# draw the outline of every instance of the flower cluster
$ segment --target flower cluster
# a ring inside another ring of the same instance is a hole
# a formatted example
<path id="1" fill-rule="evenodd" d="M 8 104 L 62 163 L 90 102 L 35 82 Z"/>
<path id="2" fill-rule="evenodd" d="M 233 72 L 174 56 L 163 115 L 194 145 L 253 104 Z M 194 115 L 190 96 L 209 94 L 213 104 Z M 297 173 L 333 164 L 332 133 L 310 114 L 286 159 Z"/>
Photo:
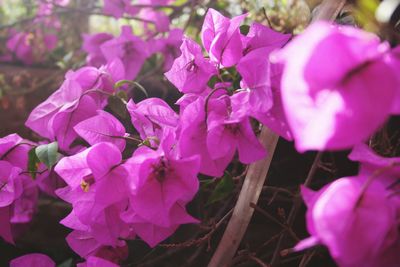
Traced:
<path id="1" fill-rule="evenodd" d="M 172 235 L 180 225 L 199 222 L 189 214 L 186 208 L 199 189 L 198 174 L 219 178 L 236 158 L 243 164 L 250 164 L 266 157 L 267 152 L 258 140 L 254 130 L 259 122 L 287 140 L 294 140 L 297 151 L 353 149 L 349 159 L 362 163 L 358 176 L 342 178 L 315 192 L 303 187 L 302 195 L 307 205 L 307 224 L 311 237 L 300 242 L 294 249 L 299 250 L 318 244 L 327 246 L 332 256 L 341 267 L 371 266 L 397 266 L 399 261 L 400 233 L 399 158 L 382 158 L 361 144 L 382 125 L 389 116 L 400 112 L 400 81 L 396 74 L 400 61 L 399 50 L 391 48 L 373 35 L 357 29 L 320 23 L 313 24 L 302 34 L 291 41 L 291 35 L 279 33 L 259 23 L 253 23 L 247 28 L 242 25 L 246 14 L 230 19 L 209 8 L 201 30 L 202 47 L 179 30 L 170 31 L 167 37 L 144 39 L 134 35 L 130 26 L 123 26 L 118 38 L 106 33 L 86 35 L 83 48 L 88 54 L 88 66 L 67 73 L 61 87 L 30 113 L 26 126 L 49 141 L 57 141 L 63 156 L 53 169 L 66 184 L 64 188 L 45 187 L 45 178 L 39 178 L 34 182 L 25 171 L 28 165 L 28 154 L 34 144 L 14 135 L 0 139 L 0 210 L 1 238 L 13 243 L 12 223 L 29 221 L 34 210 L 38 185 L 72 205 L 72 211 L 60 223 L 73 230 L 67 237 L 68 245 L 87 262 L 79 266 L 114 266 L 128 255 L 126 241 L 139 237 L 153 247 Z M 115 116 L 105 110 L 123 87 L 137 76 L 146 60 L 154 53 L 163 53 L 165 76 L 183 95 L 177 102 L 179 113 L 175 112 L 164 100 L 149 98 L 137 103 L 120 99 L 130 117 L 135 133 L 127 133 L 127 128 Z M 126 14 L 143 16 L 143 10 L 125 0 L 105 0 L 104 12 L 118 18 Z M 35 261 L 44 266 L 54 266 L 54 262 L 42 255 L 35 254 L 16 259 L 10 264 L 17 267 Z M 162 12 L 144 8 L 146 17 L 153 21 L 157 31 L 167 32 Z M 143 6 L 167 5 L 169 1 L 144 1 L 137 1 Z M 135 146 L 127 143 L 135 140 Z M 37 169 L 45 168 L 42 163 Z"/>
<path id="2" fill-rule="evenodd" d="M 16 134 L 12 134 L 0 139 L 0 226 L 0 236 L 9 243 L 14 243 L 14 234 L 18 231 L 17 226 L 19 224 L 27 223 L 31 220 L 35 210 L 38 196 L 38 192 L 37 183 L 32 180 L 27 171 L 28 161 L 28 153 L 34 143 L 24 140 Z"/>
<path id="3" fill-rule="evenodd" d="M 32 22 L 32 26 L 26 28 L 25 30 L 21 31 L 14 29 L 9 30 L 9 37 L 6 43 L 7 50 L 5 55 L 0 55 L 0 61 L 10 62 L 11 61 L 19 61 L 27 65 L 30 65 L 43 62 L 50 52 L 52 52 L 57 47 L 58 39 L 56 32 L 60 30 L 61 26 L 59 19 L 52 15 L 55 6 L 65 6 L 69 4 L 69 0 L 54 0 L 52 1 L 38 1 L 38 5 L 36 11 L 36 17 Z"/>
<path id="4" fill-rule="evenodd" d="M 121 29 L 121 34 L 117 37 L 107 33 L 100 33 L 92 35 L 84 35 L 83 50 L 88 53 L 87 60 L 88 65 L 96 67 L 100 67 L 115 60 L 117 58 L 121 60 L 126 70 L 124 79 L 133 80 L 140 71 L 144 62 L 152 55 L 156 53 L 161 53 L 164 57 L 164 68 L 169 69 L 174 58 L 179 55 L 178 48 L 182 41 L 182 31 L 178 29 L 171 30 L 165 37 L 151 38 L 149 40 L 145 41 L 133 34 L 131 26 L 123 26 Z"/>

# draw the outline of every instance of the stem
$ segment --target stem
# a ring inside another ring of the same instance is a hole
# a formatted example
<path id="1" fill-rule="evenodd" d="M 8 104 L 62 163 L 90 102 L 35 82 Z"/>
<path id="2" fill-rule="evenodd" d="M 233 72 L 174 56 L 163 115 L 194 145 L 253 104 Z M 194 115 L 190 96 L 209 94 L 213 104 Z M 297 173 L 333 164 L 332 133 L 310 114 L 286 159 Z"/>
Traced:
<path id="1" fill-rule="evenodd" d="M 259 139 L 259 140 L 270 154 L 265 158 L 250 165 L 242 188 L 231 218 L 216 251 L 213 256 L 208 266 L 211 267 L 219 267 L 229 265 L 247 229 L 249 223 L 254 212 L 254 209 L 249 208 L 250 203 L 257 203 L 260 194 L 267 175 L 278 140 L 278 136 L 266 127 L 263 127 Z"/>

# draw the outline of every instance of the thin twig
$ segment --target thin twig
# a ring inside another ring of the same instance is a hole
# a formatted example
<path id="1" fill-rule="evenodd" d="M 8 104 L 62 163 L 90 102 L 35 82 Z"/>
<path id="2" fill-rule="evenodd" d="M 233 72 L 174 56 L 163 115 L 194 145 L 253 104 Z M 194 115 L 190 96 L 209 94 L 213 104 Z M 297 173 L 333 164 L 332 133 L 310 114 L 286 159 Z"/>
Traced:
<path id="1" fill-rule="evenodd" d="M 305 178 L 304 186 L 309 186 L 313 179 L 320 163 L 323 152 L 318 152 L 314 160 L 306 179 Z M 301 197 L 297 197 L 299 198 L 295 199 L 294 203 L 288 217 L 286 224 L 290 227 L 292 226 L 294 222 L 298 212 L 302 205 L 302 201 Z M 282 245 L 286 235 L 285 234 L 285 233 L 280 236 L 280 237 L 272 258 L 271 263 L 273 266 L 277 263 L 280 258 L 280 253 Z"/>

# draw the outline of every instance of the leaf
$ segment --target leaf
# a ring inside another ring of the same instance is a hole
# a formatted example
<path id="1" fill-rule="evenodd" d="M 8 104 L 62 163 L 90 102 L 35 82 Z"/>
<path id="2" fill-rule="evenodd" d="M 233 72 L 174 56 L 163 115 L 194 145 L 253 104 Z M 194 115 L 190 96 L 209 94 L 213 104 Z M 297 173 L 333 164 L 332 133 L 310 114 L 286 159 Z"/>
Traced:
<path id="1" fill-rule="evenodd" d="M 219 76 L 215 75 L 211 77 L 207 84 L 209 87 L 213 89 L 215 85 L 218 81 L 218 77 Z"/>
<path id="2" fill-rule="evenodd" d="M 58 148 L 58 144 L 57 142 L 53 142 L 48 144 L 47 144 L 36 147 L 35 152 L 36 155 L 39 160 L 46 165 L 48 169 L 50 169 L 56 164 L 60 157 L 59 158 Z"/>
<path id="3" fill-rule="evenodd" d="M 240 33 L 244 35 L 247 35 L 250 29 L 250 26 L 248 25 L 244 25 L 240 26 Z"/>
<path id="4" fill-rule="evenodd" d="M 36 177 L 38 166 L 38 165 L 40 162 L 40 161 L 36 154 L 36 147 L 35 147 L 31 149 L 30 150 L 28 154 L 28 170 L 32 178 L 35 179 Z"/>
<path id="5" fill-rule="evenodd" d="M 113 95 L 108 98 L 108 106 L 111 110 L 113 113 L 117 115 L 123 119 L 126 119 L 128 114 L 127 113 L 126 104 L 117 96 L 116 96 Z"/>
<path id="6" fill-rule="evenodd" d="M 231 175 L 229 173 L 225 173 L 225 174 L 220 180 L 210 197 L 206 205 L 209 205 L 224 199 L 230 195 L 233 191 L 235 187 L 235 185 Z"/>

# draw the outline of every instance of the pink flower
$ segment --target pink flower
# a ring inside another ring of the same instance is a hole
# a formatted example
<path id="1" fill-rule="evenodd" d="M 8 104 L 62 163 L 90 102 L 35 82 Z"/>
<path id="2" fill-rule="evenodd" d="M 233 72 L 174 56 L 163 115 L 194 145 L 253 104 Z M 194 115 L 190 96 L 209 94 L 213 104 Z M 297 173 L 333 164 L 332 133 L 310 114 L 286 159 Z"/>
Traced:
<path id="1" fill-rule="evenodd" d="M 117 58 L 121 60 L 125 68 L 126 73 L 124 79 L 134 79 L 139 72 L 144 62 L 149 55 L 147 47 L 145 42 L 137 36 L 133 35 L 131 26 L 123 26 L 121 29 L 121 35 L 106 42 L 101 45 L 100 48 L 102 52 L 108 63 L 111 62 Z"/>
<path id="2" fill-rule="evenodd" d="M 332 26 L 323 22 L 312 24 L 302 35 L 296 38 L 281 51 L 275 55 L 276 59 L 285 63 L 282 81 L 282 101 L 292 133 L 296 142 L 296 148 L 300 151 L 314 149 L 318 150 L 331 149 L 343 149 L 348 148 L 368 138 L 386 119 L 392 110 L 395 95 L 399 85 L 397 77 L 385 55 L 390 47 L 385 43 L 381 44 L 378 38 L 371 34 L 349 27 Z M 371 108 L 370 103 L 374 103 L 374 108 Z"/>
<path id="3" fill-rule="evenodd" d="M 307 224 L 308 230 L 312 236 L 300 242 L 295 249 L 300 250 L 316 244 L 322 244 L 328 247 L 330 253 L 340 267 L 354 267 L 361 266 L 372 267 L 389 266 L 393 267 L 397 265 L 400 259 L 399 254 L 390 252 L 391 246 L 395 246 L 399 239 L 398 224 L 395 207 L 391 201 L 384 186 L 378 182 L 373 182 L 365 191 L 363 186 L 369 177 L 363 176 L 342 178 L 326 186 L 318 192 L 314 192 L 306 188 L 302 188 L 302 195 L 308 208 L 307 215 Z"/>
<path id="4" fill-rule="evenodd" d="M 117 120 L 114 116 L 102 110 L 98 110 L 96 114 L 99 114 L 81 122 L 74 127 L 74 131 L 80 136 L 91 145 L 93 145 L 102 142 L 108 142 L 112 143 L 118 147 L 122 151 L 124 150 L 126 141 L 123 138 L 126 133 L 125 129 L 121 122 Z"/>
<path id="5" fill-rule="evenodd" d="M 184 157 L 189 157 L 195 155 L 199 155 L 201 159 L 200 169 L 200 173 L 211 176 L 221 177 L 225 169 L 228 165 L 231 159 L 227 157 L 222 157 L 214 160 L 208 150 L 207 141 L 207 126 L 205 108 L 205 98 L 198 98 L 197 100 L 186 106 L 180 118 L 179 134 L 178 145 L 180 154 Z"/>
<path id="6" fill-rule="evenodd" d="M 29 254 L 13 259 L 10 263 L 10 267 L 28 267 L 26 266 L 33 267 L 54 267 L 56 266 L 55 262 L 46 255 L 37 253 L 31 253 L 33 254 Z"/>
<path id="7" fill-rule="evenodd" d="M 186 93 L 192 92 L 193 93 L 201 93 L 206 87 L 207 83 L 211 77 L 217 73 L 216 67 L 207 59 L 205 59 L 201 51 L 200 45 L 188 38 L 184 38 L 180 48 L 182 53 L 180 57 L 175 60 L 170 70 L 165 75 L 169 81 L 175 85 L 181 92 Z"/>
<path id="8" fill-rule="evenodd" d="M 82 49 L 89 54 L 88 55 L 86 59 L 86 60 L 89 66 L 90 65 L 99 68 L 100 66 L 105 65 L 107 61 L 106 60 L 102 52 L 101 51 L 100 46 L 107 41 L 111 40 L 113 37 L 113 35 L 108 33 L 99 33 L 94 35 L 84 34 L 83 37 L 83 42 Z"/>
<path id="9" fill-rule="evenodd" d="M 242 49 L 243 49 L 239 27 L 242 22 L 248 14 L 235 17 L 236 18 L 230 19 L 223 16 L 217 11 L 211 8 L 207 12 L 201 31 L 201 37 L 204 47 L 209 54 L 212 61 L 225 67 L 230 67 L 236 64 L 242 56 Z"/>
<path id="10" fill-rule="evenodd" d="M 119 219 L 119 214 L 126 208 L 128 196 L 127 193 L 126 180 L 128 176 L 128 172 L 121 163 L 122 158 L 120 150 L 112 144 L 103 142 L 95 145 L 73 156 L 65 157 L 56 165 L 55 170 L 65 181 L 69 187 L 57 190 L 57 194 L 66 201 L 72 204 L 73 210 L 61 223 L 68 227 L 76 230 L 90 233 L 96 241 L 103 245 L 117 246 L 122 244 L 118 237 L 125 237 L 129 235 L 129 231 L 126 224 Z"/>
<path id="11" fill-rule="evenodd" d="M 23 173 L 26 171 L 28 164 L 28 153 L 34 143 L 24 140 L 16 134 L 12 134 L 0 139 L 0 236 L 6 241 L 10 243 L 14 243 L 14 238 L 12 233 L 12 229 L 15 224 L 20 224 L 27 223 L 31 220 L 36 208 L 38 193 L 37 184 L 30 177 Z"/>
<path id="12" fill-rule="evenodd" d="M 17 59 L 22 60 L 25 64 L 30 65 L 34 63 L 33 52 L 33 45 L 32 40 L 33 42 L 34 35 L 30 33 L 25 33 L 21 32 L 13 35 L 7 42 L 7 48 L 15 55 Z"/>
<path id="13" fill-rule="evenodd" d="M 104 0 L 104 3 L 103 12 L 106 14 L 114 16 L 116 18 L 121 18 L 125 12 L 129 9 L 131 5 L 131 1 L 129 0 Z"/>
<path id="14" fill-rule="evenodd" d="M 154 52 L 160 52 L 163 54 L 164 58 L 164 65 L 163 69 L 166 71 L 170 70 L 173 64 L 175 59 L 179 57 L 181 55 L 180 46 L 182 45 L 183 37 L 183 31 L 180 29 L 174 29 L 169 32 L 169 33 L 167 37 L 160 39 L 155 41 L 157 44 Z"/>
<path id="15" fill-rule="evenodd" d="M 66 74 L 66 78 L 61 87 L 46 100 L 35 108 L 31 113 L 25 125 L 42 136 L 52 140 L 59 140 L 59 144 L 62 149 L 69 150 L 71 144 L 78 135 L 73 129 L 76 124 L 96 114 L 96 110 L 101 109 L 106 105 L 107 93 L 113 92 L 113 85 L 124 77 L 124 69 L 121 61 L 117 59 L 99 69 L 92 67 L 84 67 L 74 72 L 71 71 Z"/>
<path id="16" fill-rule="evenodd" d="M 200 172 L 204 174 L 217 177 L 222 176 L 225 169 L 231 161 L 238 150 L 240 162 L 247 164 L 263 158 L 266 154 L 264 149 L 257 139 L 252 130 L 248 116 L 239 117 L 235 116 L 231 113 L 232 109 L 230 99 L 227 95 L 223 95 L 217 98 L 210 98 L 207 105 L 207 117 L 206 114 L 206 103 L 205 98 L 199 98 L 187 106 L 181 114 L 179 140 L 179 151 L 182 156 L 189 156 L 197 154 L 201 156 L 201 163 Z"/>
<path id="17" fill-rule="evenodd" d="M 179 120 L 178 115 L 170 107 L 167 103 L 160 99 L 156 98 L 150 98 L 140 102 L 136 105 L 131 99 L 127 105 L 128 112 L 130 113 L 131 119 L 133 125 L 140 135 L 143 140 L 149 139 L 150 143 L 157 146 L 154 142 L 154 138 L 158 139 L 158 143 L 163 139 L 164 133 L 166 129 L 173 129 L 177 127 Z"/>
<path id="18" fill-rule="evenodd" d="M 184 158 L 177 158 L 173 152 L 170 152 L 173 148 L 170 143 L 174 136 L 168 136 L 156 151 L 144 146 L 138 148 L 127 162 L 126 165 L 131 176 L 129 183 L 129 187 L 131 194 L 129 200 L 130 209 L 122 215 L 125 222 L 131 223 L 136 233 L 146 241 L 150 246 L 154 246 L 173 233 L 180 224 L 197 222 L 196 220 L 187 214 L 184 207 L 187 203 L 193 199 L 199 188 L 199 182 L 197 178 L 199 167 L 199 158 L 196 156 Z"/>
<path id="19" fill-rule="evenodd" d="M 71 145 L 78 136 L 74 129 L 74 128 L 78 123 L 91 117 L 96 115 L 96 111 L 98 107 L 94 101 L 90 96 L 86 95 L 67 105 L 64 105 L 57 113 L 53 118 L 52 125 L 52 129 L 56 138 L 54 139 L 58 141 L 59 148 L 63 150 L 68 151 L 72 149 Z"/>

